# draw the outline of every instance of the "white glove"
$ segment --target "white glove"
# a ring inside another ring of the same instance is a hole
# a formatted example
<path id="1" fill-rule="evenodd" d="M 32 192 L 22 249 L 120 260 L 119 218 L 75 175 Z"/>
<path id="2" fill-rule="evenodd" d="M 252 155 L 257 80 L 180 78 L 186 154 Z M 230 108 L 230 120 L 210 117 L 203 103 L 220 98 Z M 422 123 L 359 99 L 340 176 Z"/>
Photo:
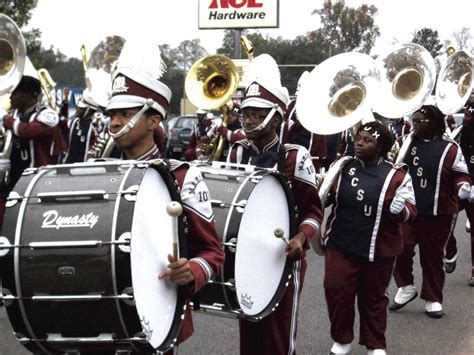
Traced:
<path id="1" fill-rule="evenodd" d="M 468 199 L 470 203 L 474 203 L 474 184 L 472 187 L 471 185 L 470 196 Z"/>
<path id="2" fill-rule="evenodd" d="M 467 183 L 463 183 L 465 184 L 462 184 L 458 192 L 458 197 L 462 200 L 470 199 L 471 195 L 471 188 Z"/>
<path id="3" fill-rule="evenodd" d="M 393 199 L 390 206 L 390 212 L 395 215 L 399 214 L 404 208 L 405 206 L 405 200 L 404 198 L 397 195 L 393 198 Z"/>
<path id="4" fill-rule="evenodd" d="M 3 121 L 4 116 L 8 114 L 8 112 L 2 108 L 0 108 L 0 121 L 4 122 Z"/>

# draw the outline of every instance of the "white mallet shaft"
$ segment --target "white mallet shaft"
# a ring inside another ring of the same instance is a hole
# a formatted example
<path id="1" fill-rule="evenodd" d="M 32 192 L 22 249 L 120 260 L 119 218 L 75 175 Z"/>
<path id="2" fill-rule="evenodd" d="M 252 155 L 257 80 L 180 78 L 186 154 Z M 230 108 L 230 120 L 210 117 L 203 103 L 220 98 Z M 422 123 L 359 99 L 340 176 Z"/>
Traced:
<path id="1" fill-rule="evenodd" d="M 180 203 L 176 201 L 171 201 L 167 206 L 166 210 L 169 216 L 173 218 L 172 223 L 173 245 L 173 255 L 175 261 L 179 258 L 178 245 L 178 232 L 177 217 L 181 215 L 182 213 L 182 207 Z"/>

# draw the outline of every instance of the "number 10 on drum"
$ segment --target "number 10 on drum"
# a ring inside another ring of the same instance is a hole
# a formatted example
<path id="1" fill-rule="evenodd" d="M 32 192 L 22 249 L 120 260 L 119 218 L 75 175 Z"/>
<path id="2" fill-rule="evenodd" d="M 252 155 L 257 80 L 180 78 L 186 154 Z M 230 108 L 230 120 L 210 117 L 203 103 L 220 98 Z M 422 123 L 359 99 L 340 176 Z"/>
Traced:
<path id="1" fill-rule="evenodd" d="M 169 216 L 172 217 L 172 222 L 173 244 L 173 256 L 175 261 L 179 259 L 178 250 L 178 229 L 177 231 L 178 226 L 178 222 L 177 217 L 179 217 L 182 213 L 182 206 L 179 202 L 175 201 L 171 201 L 167 206 L 166 210 Z"/>

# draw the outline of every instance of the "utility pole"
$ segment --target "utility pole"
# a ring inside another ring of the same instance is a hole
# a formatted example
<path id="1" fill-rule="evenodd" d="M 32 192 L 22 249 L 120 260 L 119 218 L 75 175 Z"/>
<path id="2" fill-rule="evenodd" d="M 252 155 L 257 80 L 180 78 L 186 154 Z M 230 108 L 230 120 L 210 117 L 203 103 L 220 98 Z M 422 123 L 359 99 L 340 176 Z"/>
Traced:
<path id="1" fill-rule="evenodd" d="M 241 48 L 240 41 L 242 30 L 243 29 L 238 29 L 234 30 L 234 59 L 241 59 Z"/>

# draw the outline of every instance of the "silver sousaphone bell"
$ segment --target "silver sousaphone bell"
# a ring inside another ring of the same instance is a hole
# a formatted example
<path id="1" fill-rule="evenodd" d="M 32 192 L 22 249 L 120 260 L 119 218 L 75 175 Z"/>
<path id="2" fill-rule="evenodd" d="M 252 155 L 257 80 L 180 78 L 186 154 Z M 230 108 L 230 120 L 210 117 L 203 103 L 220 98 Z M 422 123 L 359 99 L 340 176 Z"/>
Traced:
<path id="1" fill-rule="evenodd" d="M 314 133 L 326 135 L 340 132 L 354 125 L 370 112 L 379 80 L 379 74 L 375 62 L 370 56 L 360 53 L 343 53 L 327 59 L 313 69 L 301 85 L 296 102 L 296 110 L 298 118 L 304 127 Z"/>
<path id="2" fill-rule="evenodd" d="M 436 68 L 434 59 L 428 51 L 423 47 L 417 44 L 411 43 L 407 43 L 393 49 L 389 50 L 378 58 L 376 62 L 380 73 L 380 83 L 373 109 L 374 111 L 387 118 L 399 118 L 411 114 L 424 104 L 430 96 L 435 84 L 436 78 Z"/>
<path id="3" fill-rule="evenodd" d="M 472 81 L 473 67 L 471 58 L 465 51 L 459 50 L 450 55 L 442 67 L 439 73 L 436 86 L 436 103 L 438 107 L 444 114 L 449 115 L 456 113 L 467 101 L 471 93 L 473 85 Z"/>

